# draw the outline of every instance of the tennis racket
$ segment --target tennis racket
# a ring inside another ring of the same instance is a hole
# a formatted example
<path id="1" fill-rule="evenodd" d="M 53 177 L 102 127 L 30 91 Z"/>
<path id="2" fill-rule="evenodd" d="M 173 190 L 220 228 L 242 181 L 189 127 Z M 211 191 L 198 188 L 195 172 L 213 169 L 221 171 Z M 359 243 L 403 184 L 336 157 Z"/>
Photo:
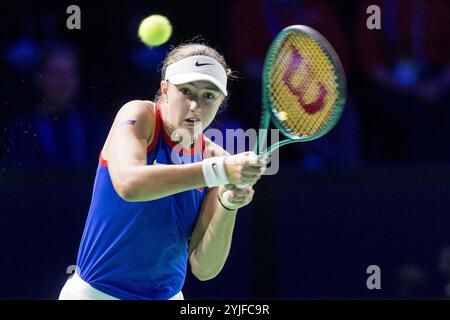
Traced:
<path id="1" fill-rule="evenodd" d="M 330 131 L 337 123 L 342 113 L 346 98 L 346 80 L 344 70 L 338 56 L 333 48 L 321 34 L 308 26 L 300 25 L 294 25 L 285 28 L 274 38 L 265 58 L 262 79 L 262 114 L 260 122 L 260 129 L 268 129 L 271 121 L 281 132 L 286 138 L 270 146 L 263 150 L 268 130 L 259 130 L 254 151 L 260 157 L 268 158 L 274 150 L 291 143 L 311 141 L 320 138 Z M 227 200 L 230 195 L 231 191 L 226 191 L 223 200 Z M 242 189 L 246 185 L 237 185 Z"/>

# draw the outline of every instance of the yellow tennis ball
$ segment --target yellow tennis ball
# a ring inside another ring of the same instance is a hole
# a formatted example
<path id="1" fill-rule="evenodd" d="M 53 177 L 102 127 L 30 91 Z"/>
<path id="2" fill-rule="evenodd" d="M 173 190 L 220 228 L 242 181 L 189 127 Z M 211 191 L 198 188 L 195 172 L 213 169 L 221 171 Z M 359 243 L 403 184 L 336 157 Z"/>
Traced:
<path id="1" fill-rule="evenodd" d="M 278 116 L 281 121 L 286 121 L 288 117 L 288 116 L 287 112 L 283 111 L 282 111 L 278 113 Z"/>
<path id="2" fill-rule="evenodd" d="M 140 24 L 138 31 L 138 35 L 142 42 L 147 45 L 152 47 L 161 45 L 168 41 L 172 33 L 172 26 L 169 20 L 164 16 L 155 14 L 149 16 L 143 20 Z"/>

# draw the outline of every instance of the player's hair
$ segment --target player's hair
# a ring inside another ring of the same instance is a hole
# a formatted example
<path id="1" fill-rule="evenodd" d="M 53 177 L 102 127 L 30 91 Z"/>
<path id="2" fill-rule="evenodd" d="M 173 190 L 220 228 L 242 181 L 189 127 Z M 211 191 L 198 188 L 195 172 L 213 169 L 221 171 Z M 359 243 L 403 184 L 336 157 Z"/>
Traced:
<path id="1" fill-rule="evenodd" d="M 222 65 L 226 72 L 227 78 L 233 78 L 233 72 L 228 66 L 223 55 L 221 54 L 215 49 L 203 43 L 191 42 L 187 42 L 179 45 L 175 47 L 172 47 L 170 51 L 166 56 L 161 69 L 161 79 L 165 79 L 165 73 L 168 66 L 178 61 L 191 56 L 199 55 L 203 55 L 211 57 L 218 61 Z M 161 98 L 161 92 L 159 89 L 154 100 L 157 101 Z M 228 99 L 228 95 L 221 106 L 225 106 Z"/>

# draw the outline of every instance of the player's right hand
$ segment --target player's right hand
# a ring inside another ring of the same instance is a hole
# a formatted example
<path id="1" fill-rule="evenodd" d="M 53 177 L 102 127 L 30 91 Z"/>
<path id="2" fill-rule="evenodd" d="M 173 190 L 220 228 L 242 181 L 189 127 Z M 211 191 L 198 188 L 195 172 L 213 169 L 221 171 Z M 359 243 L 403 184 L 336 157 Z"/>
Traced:
<path id="1" fill-rule="evenodd" d="M 253 152 L 244 152 L 231 156 L 227 157 L 224 162 L 225 169 L 229 180 L 230 184 L 239 185 L 254 185 L 260 178 L 266 167 L 266 161 L 259 157 Z"/>

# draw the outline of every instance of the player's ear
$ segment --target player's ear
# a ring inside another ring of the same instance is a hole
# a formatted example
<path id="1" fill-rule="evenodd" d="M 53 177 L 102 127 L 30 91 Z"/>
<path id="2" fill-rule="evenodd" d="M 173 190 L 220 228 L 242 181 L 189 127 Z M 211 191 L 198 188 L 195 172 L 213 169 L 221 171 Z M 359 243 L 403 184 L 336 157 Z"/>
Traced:
<path id="1" fill-rule="evenodd" d="M 164 80 L 162 80 L 160 84 L 160 87 L 162 95 L 167 95 L 168 89 L 168 82 Z"/>

